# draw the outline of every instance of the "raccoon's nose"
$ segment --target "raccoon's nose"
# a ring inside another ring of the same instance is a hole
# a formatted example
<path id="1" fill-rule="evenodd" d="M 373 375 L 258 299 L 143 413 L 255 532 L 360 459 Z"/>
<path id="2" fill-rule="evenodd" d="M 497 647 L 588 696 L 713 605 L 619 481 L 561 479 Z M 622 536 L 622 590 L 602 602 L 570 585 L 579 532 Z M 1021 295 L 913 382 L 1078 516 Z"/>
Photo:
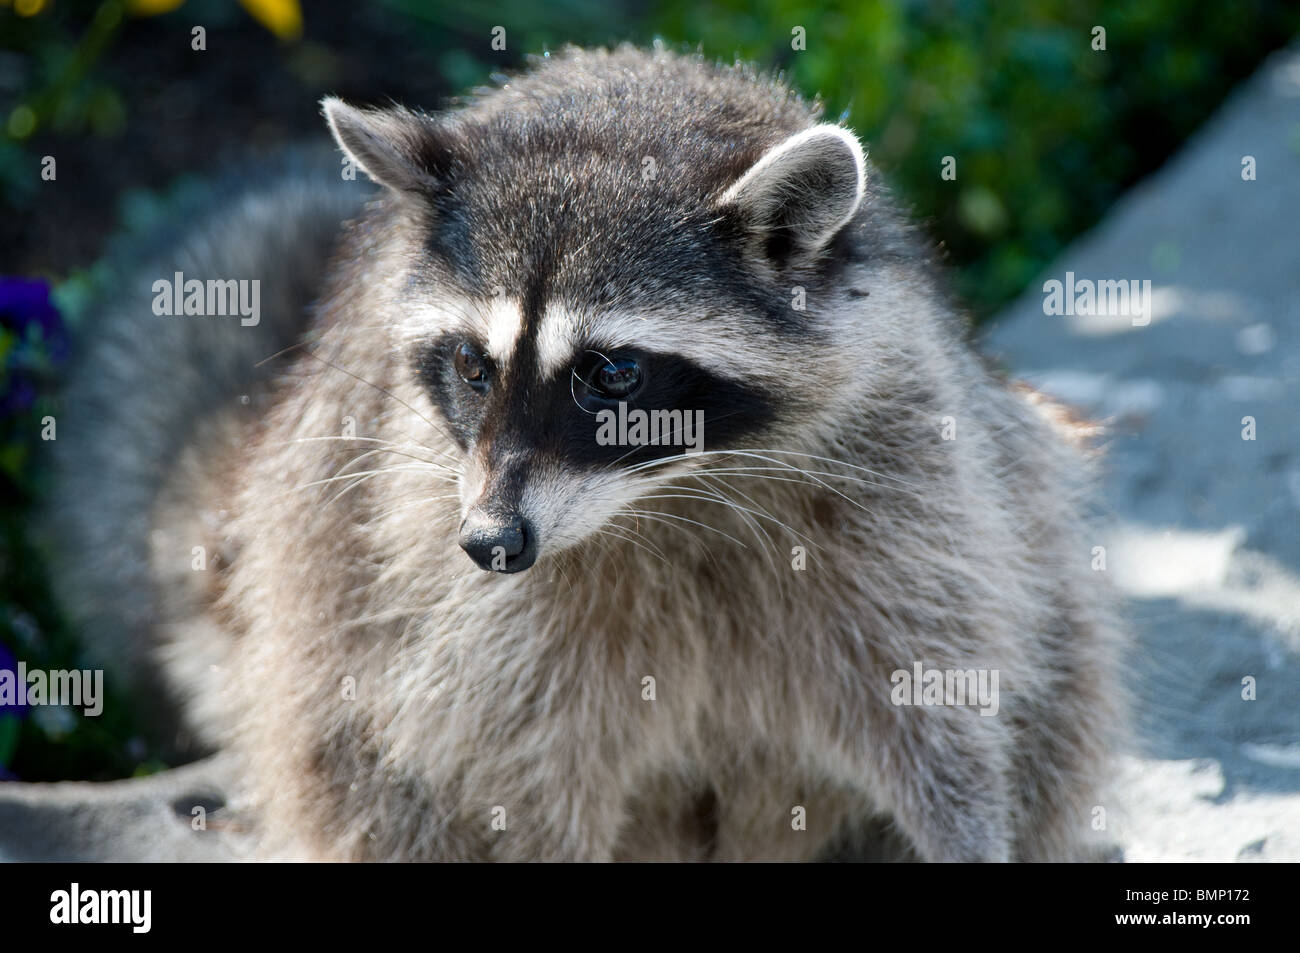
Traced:
<path id="1" fill-rule="evenodd" d="M 498 514 L 475 508 L 470 510 L 460 528 L 459 541 L 461 546 L 480 568 L 489 571 L 513 573 L 528 569 L 535 561 L 537 553 L 536 535 L 527 521 L 516 513 Z"/>

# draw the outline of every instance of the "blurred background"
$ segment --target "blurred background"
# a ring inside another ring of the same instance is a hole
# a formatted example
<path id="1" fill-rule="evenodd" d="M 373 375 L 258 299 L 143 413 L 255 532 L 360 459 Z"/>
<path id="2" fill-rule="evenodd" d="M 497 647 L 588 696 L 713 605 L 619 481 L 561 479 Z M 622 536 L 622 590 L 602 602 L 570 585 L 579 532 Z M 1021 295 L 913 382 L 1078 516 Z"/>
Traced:
<path id="1" fill-rule="evenodd" d="M 847 1 L 813 5 L 793 0 L 558 0 L 503 0 L 489 14 L 467 0 L 306 3 L 283 0 L 0 0 L 0 647 L 0 670 L 21 657 L 32 668 L 76 668 L 76 644 L 49 596 L 42 556 L 28 530 L 31 512 L 41 501 L 40 421 L 55 410 L 54 395 L 86 302 L 104 276 L 104 255 L 150 227 L 183 193 L 200 189 L 225 164 L 325 134 L 316 103 L 326 92 L 364 103 L 393 100 L 430 109 L 549 48 L 655 41 L 727 61 L 740 57 L 784 72 L 801 92 L 822 96 L 828 118 L 844 120 L 868 142 L 872 159 L 951 261 L 954 286 L 975 322 L 982 322 L 1026 287 L 1070 240 L 1093 225 L 1126 188 L 1161 165 L 1241 80 L 1300 31 L 1300 4 L 1252 0 L 1217 6 L 1194 0 L 1023 0 L 1017 3 Z M 62 708 L 0 709 L 0 778 L 101 780 L 157 771 L 165 766 L 141 739 L 111 687 L 103 716 L 88 719 Z M 958 156 L 960 174 L 954 182 L 940 175 L 944 156 Z M 58 160 L 53 182 L 40 175 L 47 155 Z M 1105 27 L 1105 52 L 1093 49 L 1095 26 Z M 195 26 L 205 29 L 205 50 L 191 48 Z M 505 50 L 492 48 L 496 26 L 505 27 Z M 1300 151 L 1300 123 L 1289 133 Z"/>

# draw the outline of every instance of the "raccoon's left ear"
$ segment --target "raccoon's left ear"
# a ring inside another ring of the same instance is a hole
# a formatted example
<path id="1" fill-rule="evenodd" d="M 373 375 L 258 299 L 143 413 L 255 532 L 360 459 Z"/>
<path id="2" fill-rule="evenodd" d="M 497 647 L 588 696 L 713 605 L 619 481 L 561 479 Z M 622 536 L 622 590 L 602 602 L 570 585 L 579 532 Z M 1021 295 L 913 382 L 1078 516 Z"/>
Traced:
<path id="1" fill-rule="evenodd" d="M 763 255 L 780 263 L 794 257 L 814 255 L 823 249 L 854 216 L 865 192 L 866 170 L 863 148 L 853 133 L 835 124 L 821 124 L 799 133 L 770 149 L 735 183 L 722 194 L 719 206 L 736 211 L 747 229 L 759 240 Z"/>
<path id="2" fill-rule="evenodd" d="M 333 97 L 327 97 L 321 102 L 322 111 L 338 145 L 373 181 L 399 193 L 425 193 L 439 183 L 445 149 L 440 130 L 430 118 L 400 107 L 381 109 L 360 109 Z"/>

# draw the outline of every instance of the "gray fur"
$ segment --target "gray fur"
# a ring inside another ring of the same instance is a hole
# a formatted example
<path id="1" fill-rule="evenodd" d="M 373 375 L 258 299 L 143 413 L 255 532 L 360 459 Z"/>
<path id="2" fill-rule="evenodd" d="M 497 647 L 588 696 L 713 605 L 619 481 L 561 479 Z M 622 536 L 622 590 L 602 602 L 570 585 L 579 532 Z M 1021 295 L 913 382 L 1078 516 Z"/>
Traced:
<path id="1" fill-rule="evenodd" d="M 440 117 L 325 106 L 341 144 L 390 189 L 347 233 L 316 310 L 313 339 L 256 413 L 220 402 L 242 388 L 205 379 L 223 360 L 238 368 L 283 344 L 217 334 L 200 351 L 178 342 L 167 377 L 219 390 L 183 404 L 163 394 L 163 367 L 137 347 L 162 321 L 123 299 L 111 312 L 124 330 L 91 347 L 104 379 L 77 385 L 109 409 L 111 441 L 68 463 L 63 490 L 82 515 L 72 523 L 89 573 L 116 563 L 94 611 L 153 634 L 196 728 L 244 757 L 272 855 L 351 859 L 808 859 L 880 814 L 927 860 L 1065 859 L 1078 856 L 1124 711 L 1109 598 L 1089 566 L 1091 541 L 1082 518 L 1091 468 L 1058 411 L 991 374 L 969 347 L 918 240 L 871 173 L 836 152 L 778 177 L 777 192 L 808 171 L 825 187 L 793 189 L 807 207 L 765 204 L 737 182 L 818 121 L 816 111 L 773 80 L 691 58 L 624 49 L 611 53 L 570 51 Z M 635 471 L 576 462 L 535 407 L 590 341 L 657 345 L 753 391 L 770 412 L 737 442 Z M 459 523 L 509 482 L 543 539 L 537 565 L 509 577 L 478 570 L 456 546 Z M 895 707 L 889 675 L 918 661 L 933 669 L 998 669 L 1003 697 L 995 718 L 961 707 Z M 429 390 L 427 342 L 446 334 L 480 338 L 503 370 L 498 391 L 476 405 Z M 793 242 L 754 244 L 755 209 L 784 211 Z M 226 555 L 197 587 L 187 565 L 195 544 Z M 275 223 L 291 240 L 256 256 L 283 274 L 298 231 Z M 222 407 L 193 441 L 177 415 Z M 236 267 L 217 258 L 191 265 L 197 275 Z M 264 243 L 264 223 L 248 222 L 240 240 Z M 185 448 L 165 480 L 150 469 Z M 807 569 L 792 569 L 793 546 L 807 548 Z M 943 418 L 955 418 L 957 439 L 942 440 Z M 790 308 L 794 287 L 806 292 L 807 310 Z M 806 809 L 807 830 L 792 829 L 794 809 Z M 139 560 L 151 524 L 150 572 Z"/>
<path id="2" fill-rule="evenodd" d="M 219 430 L 217 419 L 248 395 L 247 415 L 266 403 L 265 387 L 276 367 L 255 365 L 298 341 L 308 320 L 306 306 L 315 297 L 342 220 L 359 210 L 365 190 L 340 179 L 338 158 L 322 151 L 290 155 L 270 169 L 231 170 L 204 195 L 185 197 L 169 210 L 169 226 L 115 248 L 98 302 L 82 320 L 84 330 L 61 400 L 54 454 L 58 484 L 46 521 L 57 540 L 55 581 L 63 601 L 72 611 L 91 663 L 111 668 L 132 690 L 155 721 L 156 734 L 170 745 L 174 727 L 152 660 L 160 598 L 150 570 L 149 541 L 153 512 L 175 460 L 196 443 L 195 436 Z M 245 328 L 236 317 L 158 317 L 152 311 L 154 280 L 171 278 L 178 269 L 190 277 L 261 279 L 261 322 Z"/>

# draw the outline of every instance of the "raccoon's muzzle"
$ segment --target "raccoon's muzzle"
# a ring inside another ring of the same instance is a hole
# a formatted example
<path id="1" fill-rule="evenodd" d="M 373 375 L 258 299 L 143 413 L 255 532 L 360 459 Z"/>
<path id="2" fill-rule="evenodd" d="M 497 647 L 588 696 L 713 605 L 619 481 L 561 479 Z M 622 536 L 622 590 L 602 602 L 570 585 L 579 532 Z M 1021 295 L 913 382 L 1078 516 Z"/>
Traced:
<path id="1" fill-rule="evenodd" d="M 529 569 L 536 560 L 538 549 L 536 531 L 530 523 L 516 512 L 498 513 L 476 507 L 471 509 L 459 529 L 459 544 L 479 567 L 487 571 L 514 573 Z"/>

